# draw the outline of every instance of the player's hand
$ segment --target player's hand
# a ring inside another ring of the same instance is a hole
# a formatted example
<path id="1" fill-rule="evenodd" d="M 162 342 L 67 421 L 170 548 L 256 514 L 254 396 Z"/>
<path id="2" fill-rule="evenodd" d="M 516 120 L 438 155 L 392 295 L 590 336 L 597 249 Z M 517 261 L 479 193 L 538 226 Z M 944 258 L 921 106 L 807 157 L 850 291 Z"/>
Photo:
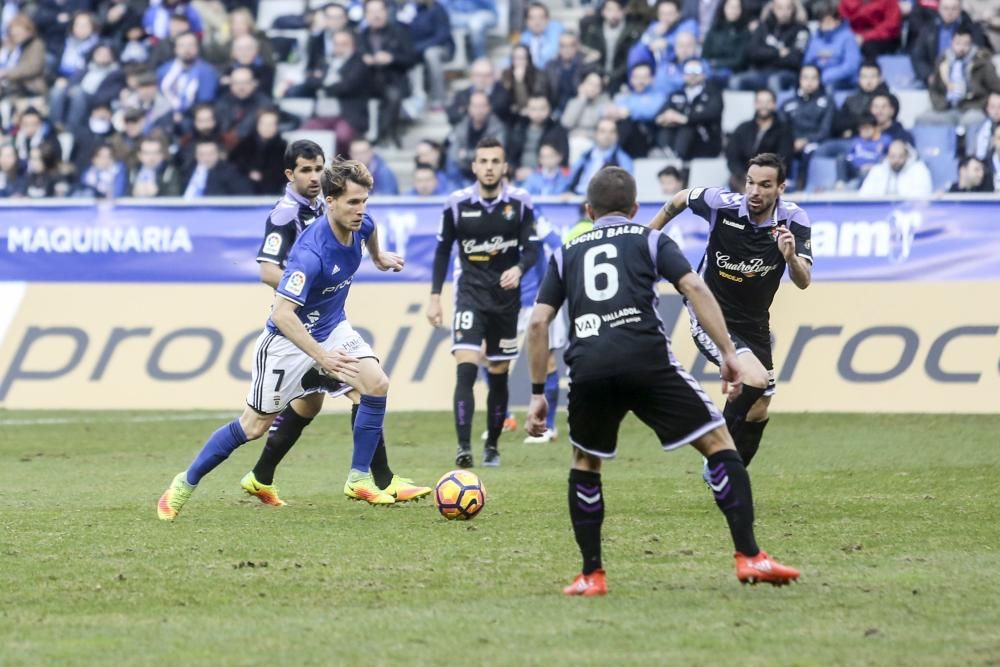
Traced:
<path id="1" fill-rule="evenodd" d="M 544 395 L 532 395 L 529 406 L 526 419 L 525 428 L 529 435 L 537 437 L 543 435 L 546 430 L 546 419 L 548 411 L 548 406 Z"/>
<path id="2" fill-rule="evenodd" d="M 722 380 L 721 390 L 728 400 L 733 400 L 741 394 L 743 382 L 738 360 L 734 351 L 733 353 L 722 356 L 720 367 L 720 373 Z"/>
<path id="3" fill-rule="evenodd" d="M 404 260 L 399 254 L 382 251 L 377 258 L 373 258 L 374 265 L 381 271 L 386 271 L 390 270 L 397 272 L 402 270 L 405 264 Z"/>
<path id="4" fill-rule="evenodd" d="M 437 295 L 433 295 L 427 309 L 426 314 L 428 320 L 431 325 L 435 327 L 441 327 L 443 323 L 443 313 L 440 301 L 440 297 Z"/>
<path id="5" fill-rule="evenodd" d="M 357 377 L 359 360 L 347 354 L 340 350 L 327 351 L 322 358 L 317 360 L 323 371 L 343 381 Z"/>
<path id="6" fill-rule="evenodd" d="M 522 272 L 520 267 L 516 266 L 507 270 L 501 275 L 499 284 L 504 289 L 508 290 L 518 288 Z"/>
<path id="7" fill-rule="evenodd" d="M 791 231 L 786 226 L 779 226 L 777 229 L 778 234 L 776 239 L 779 250 L 786 261 L 791 261 L 795 254 L 795 238 Z"/>

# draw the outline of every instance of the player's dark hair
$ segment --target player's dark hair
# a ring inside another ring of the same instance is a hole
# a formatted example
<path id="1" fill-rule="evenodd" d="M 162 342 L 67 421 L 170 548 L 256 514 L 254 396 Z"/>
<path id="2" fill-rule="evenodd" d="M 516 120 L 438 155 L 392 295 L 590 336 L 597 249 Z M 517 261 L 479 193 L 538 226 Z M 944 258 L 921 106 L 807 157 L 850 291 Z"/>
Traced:
<path id="1" fill-rule="evenodd" d="M 497 138 L 492 136 L 488 136 L 481 139 L 476 145 L 475 152 L 477 152 L 481 149 L 496 148 L 504 149 L 502 142 Z"/>
<path id="2" fill-rule="evenodd" d="M 295 141 L 287 146 L 283 160 L 285 170 L 294 170 L 297 163 L 298 158 L 302 158 L 308 161 L 314 161 L 317 157 L 325 160 L 325 156 L 321 147 L 316 143 L 310 140 L 303 139 Z"/>
<path id="3" fill-rule="evenodd" d="M 590 205 L 596 218 L 615 212 L 630 214 L 635 204 L 637 195 L 635 179 L 624 169 L 616 166 L 610 166 L 602 169 L 591 179 L 587 189 L 587 201 Z"/>
<path id="4" fill-rule="evenodd" d="M 774 168 L 777 173 L 777 184 L 785 183 L 786 177 L 786 166 L 783 159 L 779 155 L 772 153 L 761 153 L 749 160 L 748 165 L 748 171 L 751 166 L 766 167 Z"/>
<path id="5" fill-rule="evenodd" d="M 373 179 L 367 167 L 359 161 L 339 159 L 334 159 L 324 170 L 321 179 L 322 190 L 324 197 L 340 198 L 346 190 L 349 182 L 355 183 L 369 190 L 373 187 Z"/>

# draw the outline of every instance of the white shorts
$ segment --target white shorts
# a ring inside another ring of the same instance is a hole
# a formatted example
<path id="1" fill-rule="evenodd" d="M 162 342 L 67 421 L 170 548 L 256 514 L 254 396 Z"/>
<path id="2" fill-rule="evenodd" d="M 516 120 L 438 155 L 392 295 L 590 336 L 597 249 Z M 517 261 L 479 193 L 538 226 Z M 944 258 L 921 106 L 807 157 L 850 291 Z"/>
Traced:
<path id="1" fill-rule="evenodd" d="M 308 393 L 327 390 L 330 378 L 315 364 L 314 360 L 284 336 L 272 333 L 265 329 L 256 341 L 251 383 L 246 402 L 254 410 L 263 414 L 273 414 L 281 412 L 291 401 Z M 345 320 L 338 324 L 326 339 L 319 344 L 327 351 L 341 349 L 349 355 L 361 359 L 375 356 L 369 344 Z M 340 393 L 349 391 L 349 386 Z"/>
<path id="2" fill-rule="evenodd" d="M 556 314 L 549 326 L 549 350 L 558 350 L 566 347 L 568 339 L 568 320 L 564 309 L 561 308 Z M 517 334 L 519 341 L 523 339 L 523 337 L 527 330 L 531 314 L 533 307 L 523 307 L 519 313 L 517 328 Z"/>

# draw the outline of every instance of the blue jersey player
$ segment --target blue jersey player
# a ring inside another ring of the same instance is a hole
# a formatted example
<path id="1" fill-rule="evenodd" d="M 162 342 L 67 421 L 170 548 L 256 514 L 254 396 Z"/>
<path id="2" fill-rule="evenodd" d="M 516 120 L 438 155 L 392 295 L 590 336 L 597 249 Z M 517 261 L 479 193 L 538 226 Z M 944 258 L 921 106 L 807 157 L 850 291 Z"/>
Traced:
<path id="1" fill-rule="evenodd" d="M 159 519 L 174 520 L 202 478 L 226 459 L 238 447 L 265 434 L 277 415 L 294 399 L 306 393 L 311 374 L 330 374 L 348 383 L 361 394 L 361 402 L 354 428 L 354 451 L 349 475 L 343 491 L 348 497 L 379 505 L 393 504 L 395 498 L 377 487 L 370 472 L 370 463 L 382 431 L 389 382 L 368 344 L 354 331 L 345 316 L 344 306 L 354 275 L 360 265 L 364 244 L 379 270 L 402 270 L 403 258 L 380 250 L 375 225 L 365 211 L 373 182 L 369 171 L 357 161 L 336 161 L 323 172 L 321 183 L 327 210 L 326 223 L 311 225 L 300 237 L 290 255 L 276 294 L 272 313 L 255 346 L 253 372 L 243 415 L 214 432 L 187 470 L 177 474 L 157 505 Z"/>

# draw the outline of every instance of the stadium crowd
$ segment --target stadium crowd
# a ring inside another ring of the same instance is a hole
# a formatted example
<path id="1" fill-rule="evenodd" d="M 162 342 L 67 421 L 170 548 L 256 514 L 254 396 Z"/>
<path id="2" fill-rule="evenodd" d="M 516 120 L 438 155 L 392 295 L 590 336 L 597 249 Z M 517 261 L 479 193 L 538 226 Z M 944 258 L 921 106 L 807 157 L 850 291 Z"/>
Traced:
<path id="1" fill-rule="evenodd" d="M 655 163 L 665 190 L 682 187 L 690 161 L 711 158 L 726 162 L 732 188 L 741 189 L 748 157 L 770 150 L 783 156 L 791 167 L 792 187 L 809 191 L 860 189 L 863 194 L 884 195 L 1000 191 L 1000 77 L 991 47 L 1000 47 L 1000 0 L 686 0 L 606 0 L 595 4 L 557 0 L 579 23 L 564 25 L 551 16 L 555 3 L 477 0 L 343 0 L 265 18 L 266 0 L 4 0 L 0 17 L 0 196 L 37 198 L 57 196 L 120 197 L 278 195 L 285 181 L 279 165 L 291 131 L 329 135 L 337 153 L 362 160 L 375 175 L 375 194 L 400 194 L 397 175 L 414 186 L 402 195 L 437 196 L 471 182 L 471 150 L 483 137 L 496 136 L 506 145 L 511 178 L 537 196 L 585 192 L 588 181 L 605 164 L 634 169 Z M 444 141 L 420 140 L 413 151 L 401 151 L 404 130 L 419 133 L 424 119 L 444 110 L 451 128 Z M 748 107 L 728 110 L 742 121 L 723 131 L 726 100 L 739 100 Z M 394 174 L 385 154 L 404 155 L 408 173 Z M 899 121 L 902 104 L 920 105 L 909 127 Z"/>

